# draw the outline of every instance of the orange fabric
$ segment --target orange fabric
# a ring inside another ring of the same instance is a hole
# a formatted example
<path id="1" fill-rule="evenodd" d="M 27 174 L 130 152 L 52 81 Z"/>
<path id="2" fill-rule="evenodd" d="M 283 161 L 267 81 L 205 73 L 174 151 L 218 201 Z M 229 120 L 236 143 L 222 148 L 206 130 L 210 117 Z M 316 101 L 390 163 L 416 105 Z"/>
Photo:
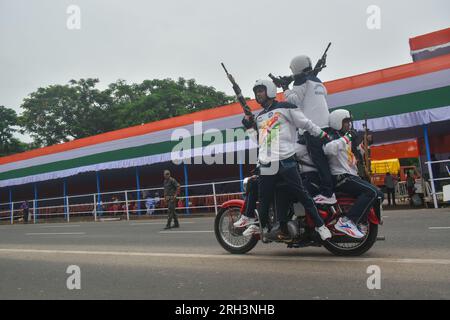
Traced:
<path id="1" fill-rule="evenodd" d="M 385 69 L 350 77 L 327 82 L 325 85 L 329 94 L 331 94 L 374 85 L 417 76 L 450 68 L 450 54 L 445 55 L 425 60 L 415 62 Z"/>
<path id="2" fill-rule="evenodd" d="M 417 139 L 416 140 L 408 141 L 390 144 L 377 146 L 373 146 L 370 148 L 371 154 L 371 159 L 374 160 L 400 159 L 405 158 L 415 158 L 419 157 L 420 153 Z"/>
<path id="3" fill-rule="evenodd" d="M 0 165 L 32 158 L 71 150 L 105 142 L 137 136 L 153 132 L 170 129 L 176 127 L 183 126 L 191 124 L 195 121 L 206 121 L 234 115 L 242 113 L 242 109 L 239 103 L 234 103 L 229 105 L 217 107 L 213 109 L 206 110 L 171 118 L 153 122 L 142 125 L 132 127 L 109 132 L 64 143 L 50 146 L 25 152 L 0 158 Z M 252 111 L 261 108 L 254 99 L 247 102 Z"/>
<path id="4" fill-rule="evenodd" d="M 119 130 L 109 132 L 60 144 L 29 151 L 0 158 L 0 165 L 66 151 L 106 142 L 145 134 L 191 124 L 195 121 L 206 121 L 239 114 L 243 112 L 238 102 L 228 105 L 171 118 Z M 340 92 L 411 77 L 417 76 L 450 68 L 450 54 L 443 56 L 376 71 L 351 77 L 330 81 L 323 84 L 327 87 L 328 94 L 332 94 Z M 249 107 L 253 110 L 257 110 L 261 108 L 254 99 L 247 101 Z M 277 96 L 280 101 L 284 99 L 283 93 L 279 93 Z"/>
<path id="5" fill-rule="evenodd" d="M 450 42 L 450 28 L 437 31 L 409 39 L 410 46 L 411 50 L 418 50 L 443 44 Z"/>

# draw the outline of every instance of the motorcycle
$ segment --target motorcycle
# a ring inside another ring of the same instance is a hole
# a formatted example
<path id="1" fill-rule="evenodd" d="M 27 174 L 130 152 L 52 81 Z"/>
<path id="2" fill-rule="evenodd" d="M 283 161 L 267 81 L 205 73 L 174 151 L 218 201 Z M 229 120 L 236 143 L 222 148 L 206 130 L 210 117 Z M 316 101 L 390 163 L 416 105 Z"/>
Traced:
<path id="1" fill-rule="evenodd" d="M 290 240 L 279 240 L 270 236 L 262 238 L 260 234 L 256 234 L 244 237 L 243 233 L 246 228 L 237 228 L 232 225 L 241 218 L 247 204 L 246 200 L 238 199 L 229 200 L 222 204 L 216 217 L 214 229 L 217 240 L 224 249 L 233 254 L 244 254 L 253 249 L 260 240 L 264 243 L 276 242 L 286 244 L 288 248 L 324 247 L 330 252 L 338 256 L 360 256 L 369 250 L 376 243 L 378 236 L 378 227 L 382 222 L 381 204 L 379 211 L 372 207 L 368 215 L 365 238 L 360 239 L 353 238 L 333 228 L 340 217 L 345 215 L 356 199 L 344 194 L 336 194 L 337 203 L 333 205 L 317 205 L 319 213 L 332 234 L 332 238 L 323 241 L 315 230 L 315 226 L 312 219 L 300 203 L 290 203 L 288 214 L 288 227 Z M 269 230 L 275 230 L 280 226 L 276 223 L 277 209 L 282 206 L 277 203 L 277 194 L 285 194 L 289 192 L 284 184 L 276 184 L 276 190 L 269 214 Z M 244 179 L 244 189 L 246 196 L 251 191 L 249 179 L 256 179 L 256 176 Z"/>

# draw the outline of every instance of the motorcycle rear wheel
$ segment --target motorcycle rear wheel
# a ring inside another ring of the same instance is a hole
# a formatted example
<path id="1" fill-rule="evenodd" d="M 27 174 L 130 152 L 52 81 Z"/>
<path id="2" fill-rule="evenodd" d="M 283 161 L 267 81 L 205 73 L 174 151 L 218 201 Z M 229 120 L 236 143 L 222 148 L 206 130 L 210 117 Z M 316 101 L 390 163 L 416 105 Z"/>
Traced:
<path id="1" fill-rule="evenodd" d="M 333 241 L 336 236 L 327 241 L 323 241 L 323 246 L 329 251 L 335 255 L 340 256 L 359 256 L 367 252 L 374 245 L 377 240 L 378 232 L 378 225 L 376 224 L 370 223 L 368 232 L 367 236 L 363 238 L 359 244 L 355 244 L 347 248 L 340 243 Z"/>

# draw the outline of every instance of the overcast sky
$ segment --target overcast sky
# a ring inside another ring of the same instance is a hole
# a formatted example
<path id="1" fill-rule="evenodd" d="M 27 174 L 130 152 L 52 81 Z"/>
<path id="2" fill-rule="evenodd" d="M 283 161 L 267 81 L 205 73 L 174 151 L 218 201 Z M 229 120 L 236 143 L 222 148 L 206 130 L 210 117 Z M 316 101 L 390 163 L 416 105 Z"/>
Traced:
<path id="1" fill-rule="evenodd" d="M 408 39 L 414 36 L 450 27 L 450 0 L 316 0 L 312 1 L 292 0 L 248 0 L 244 1 L 230 0 L 161 0 L 0 0 L 0 105 L 15 109 L 20 115 L 20 104 L 25 97 L 39 87 L 54 84 L 65 84 L 71 79 L 94 77 L 100 79 L 100 89 L 120 78 L 130 83 L 155 78 L 194 78 L 199 83 L 212 86 L 231 95 L 232 90 L 220 66 L 222 60 L 238 81 L 246 96 L 252 96 L 251 87 L 256 78 L 266 77 L 269 72 L 276 74 L 289 74 L 289 62 L 292 57 L 299 54 L 309 54 L 315 63 L 329 41 L 333 43 L 328 55 L 328 68 L 321 73 L 322 80 L 327 81 L 411 62 Z M 370 5 L 377 5 L 381 10 L 381 30 L 371 30 L 366 26 L 369 15 L 366 11 Z M 71 4 L 80 7 L 81 29 L 70 30 L 67 26 L 69 15 L 66 10 Z"/>

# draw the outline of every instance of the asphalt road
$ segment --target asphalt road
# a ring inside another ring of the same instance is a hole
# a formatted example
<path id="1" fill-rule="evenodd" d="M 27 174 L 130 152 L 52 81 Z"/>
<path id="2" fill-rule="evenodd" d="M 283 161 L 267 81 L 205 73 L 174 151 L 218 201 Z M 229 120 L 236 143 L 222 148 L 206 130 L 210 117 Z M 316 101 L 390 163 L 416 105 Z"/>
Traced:
<path id="1" fill-rule="evenodd" d="M 161 231 L 166 222 L 161 220 L 58 224 L 49 224 L 0 226 L 0 299 L 226 299 L 450 299 L 450 209 L 431 210 L 385 211 L 385 223 L 379 235 L 386 237 L 386 241 L 377 242 L 369 252 L 358 258 L 335 257 L 322 248 L 290 249 L 280 244 L 258 244 L 254 250 L 243 256 L 230 255 L 222 249 L 216 240 L 213 231 L 213 218 L 194 218 L 181 220 L 181 228 L 165 232 Z M 79 267 L 81 289 L 68 290 L 67 279 L 72 275 L 65 272 L 71 264 Z M 367 281 L 370 276 L 367 272 L 369 266 L 378 266 L 381 273 L 381 289 L 368 289 Z"/>

